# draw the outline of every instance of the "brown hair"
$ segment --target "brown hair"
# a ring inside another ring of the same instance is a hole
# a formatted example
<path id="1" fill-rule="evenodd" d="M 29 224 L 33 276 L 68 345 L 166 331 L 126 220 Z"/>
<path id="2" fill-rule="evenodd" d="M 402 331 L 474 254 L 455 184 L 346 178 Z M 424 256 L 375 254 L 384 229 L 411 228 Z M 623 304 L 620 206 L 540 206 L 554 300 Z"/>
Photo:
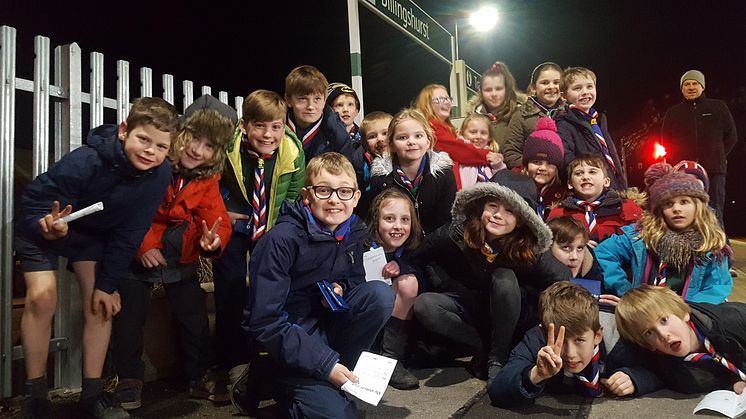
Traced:
<path id="1" fill-rule="evenodd" d="M 221 115 L 217 111 L 209 109 L 200 109 L 188 117 L 181 132 L 170 149 L 169 154 L 174 170 L 190 178 L 196 178 L 205 179 L 223 171 L 226 158 L 226 150 L 232 138 L 233 132 L 233 121 Z M 193 169 L 187 169 L 181 166 L 179 160 L 181 152 L 194 140 L 202 137 L 208 138 L 213 147 L 213 155 L 209 162 Z"/>
<path id="2" fill-rule="evenodd" d="M 286 103 L 278 93 L 268 90 L 260 89 L 253 92 L 246 97 L 242 106 L 242 123 L 255 122 L 263 122 L 280 120 L 284 121 L 287 111 L 287 107 Z"/>
<path id="3" fill-rule="evenodd" d="M 566 169 L 568 178 L 570 178 L 574 170 L 578 167 L 583 164 L 603 170 L 604 177 L 608 177 L 608 171 L 606 166 L 605 159 L 598 154 L 582 153 L 578 153 L 572 161 L 568 164 Z"/>
<path id="4" fill-rule="evenodd" d="M 570 216 L 563 216 L 554 218 L 546 223 L 552 232 L 554 242 L 559 244 L 570 243 L 579 235 L 582 235 L 583 241 L 587 244 L 589 237 L 588 229 L 578 220 Z"/>
<path id="5" fill-rule="evenodd" d="M 125 121 L 127 134 L 139 126 L 150 125 L 161 131 L 169 133 L 173 143 L 180 130 L 181 126 L 177 110 L 173 105 L 161 98 L 153 97 L 141 97 L 133 100 L 132 106 Z"/>
<path id="6" fill-rule="evenodd" d="M 322 94 L 326 99 L 326 94 L 329 84 L 326 78 L 316 67 L 308 65 L 302 65 L 293 69 L 287 76 L 285 80 L 285 99 L 287 100 L 294 95 Z"/>
<path id="7" fill-rule="evenodd" d="M 581 77 L 585 77 L 590 78 L 596 85 L 597 79 L 595 73 L 589 69 L 582 67 L 567 67 L 562 73 L 560 81 L 560 92 L 566 93 L 569 87 L 576 79 Z"/>
<path id="8" fill-rule="evenodd" d="M 652 286 L 645 284 L 637 288 L 630 289 L 623 295 L 615 310 L 615 317 L 617 328 L 622 338 L 646 348 L 650 348 L 642 335 L 641 325 L 653 321 L 665 315 L 674 315 L 683 320 L 685 316 L 691 312 L 689 305 L 678 295 L 668 287 Z"/>
<path id="9" fill-rule="evenodd" d="M 368 227 L 370 237 L 378 243 L 383 243 L 378 233 L 378 229 L 380 220 L 380 214 L 382 209 L 389 201 L 398 200 L 407 201 L 409 209 L 411 221 L 410 234 L 404 244 L 408 249 L 415 249 L 420 243 L 424 234 L 423 233 L 420 221 L 418 215 L 411 198 L 398 189 L 392 187 L 384 190 L 375 197 L 371 205 Z"/>
<path id="10" fill-rule="evenodd" d="M 536 83 L 541 75 L 541 73 L 547 70 L 557 70 L 561 77 L 562 71 L 561 67 L 557 64 L 553 62 L 545 62 L 536 66 L 532 71 L 529 84 L 526 91 L 530 94 L 536 94 Z"/>
<path id="11" fill-rule="evenodd" d="M 348 158 L 341 154 L 336 152 L 326 152 L 312 158 L 306 167 L 305 174 L 306 174 L 304 187 L 313 186 L 312 181 L 324 171 L 336 176 L 344 175 L 350 177 L 356 190 L 358 188 L 355 170 Z"/>
<path id="12" fill-rule="evenodd" d="M 528 226 L 525 221 L 520 217 L 518 212 L 514 212 L 517 222 L 515 229 L 510 233 L 497 239 L 496 244 L 500 251 L 498 258 L 506 264 L 514 266 L 526 266 L 535 262 L 536 255 L 534 249 L 538 242 L 536 235 Z M 498 202 L 507 206 L 502 200 L 494 196 L 485 196 L 468 203 L 464 208 L 465 221 L 463 227 L 463 233 L 464 243 L 470 248 L 480 250 L 486 242 L 486 231 L 481 219 L 485 204 L 489 202 Z"/>
<path id="13" fill-rule="evenodd" d="M 498 61 L 483 72 L 480 85 L 480 90 L 478 94 L 480 99 L 480 103 L 484 102 L 482 94 L 482 90 L 483 82 L 486 77 L 491 77 L 502 76 L 504 80 L 505 90 L 505 96 L 502 103 L 494 114 L 497 118 L 497 121 L 508 120 L 519 106 L 517 96 L 515 79 L 508 67 L 505 63 Z"/>
<path id="14" fill-rule="evenodd" d="M 393 143 L 395 140 L 394 136 L 396 127 L 404 121 L 411 119 L 421 124 L 430 142 L 430 150 L 433 150 L 436 140 L 433 131 L 426 118 L 418 109 L 412 108 L 405 108 L 398 112 L 391 121 L 388 127 L 388 136 L 389 152 L 392 162 L 398 165 L 398 157 L 393 150 Z"/>
<path id="15" fill-rule="evenodd" d="M 541 293 L 539 299 L 539 308 L 542 327 L 546 328 L 553 323 L 556 327 L 565 326 L 567 338 L 580 336 L 590 330 L 595 333 L 599 331 L 601 327 L 599 316 L 599 307 L 594 297 L 584 287 L 567 281 L 559 281 L 552 284 Z"/>

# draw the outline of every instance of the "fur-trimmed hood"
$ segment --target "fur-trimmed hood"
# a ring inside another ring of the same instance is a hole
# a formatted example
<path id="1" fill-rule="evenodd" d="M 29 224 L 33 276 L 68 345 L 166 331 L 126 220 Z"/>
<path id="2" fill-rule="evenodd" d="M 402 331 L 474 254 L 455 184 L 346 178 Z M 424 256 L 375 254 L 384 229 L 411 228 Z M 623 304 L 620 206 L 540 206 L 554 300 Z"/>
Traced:
<path id="1" fill-rule="evenodd" d="M 452 170 L 453 162 L 449 155 L 444 152 L 438 152 L 430 150 L 427 153 L 429 157 L 429 172 L 433 177 L 437 177 L 442 174 Z M 390 155 L 387 155 L 382 157 L 377 157 L 373 162 L 371 166 L 371 176 L 383 176 L 387 175 L 393 171 L 393 162 Z"/>
<path id="2" fill-rule="evenodd" d="M 452 220 L 450 232 L 452 238 L 463 238 L 463 225 L 466 219 L 465 210 L 468 204 L 486 196 L 494 197 L 507 204 L 516 212 L 537 238 L 537 244 L 533 250 L 537 255 L 546 251 L 550 248 L 552 241 L 552 232 L 537 214 L 517 192 L 507 187 L 491 182 L 484 182 L 458 192 L 451 210 Z"/>

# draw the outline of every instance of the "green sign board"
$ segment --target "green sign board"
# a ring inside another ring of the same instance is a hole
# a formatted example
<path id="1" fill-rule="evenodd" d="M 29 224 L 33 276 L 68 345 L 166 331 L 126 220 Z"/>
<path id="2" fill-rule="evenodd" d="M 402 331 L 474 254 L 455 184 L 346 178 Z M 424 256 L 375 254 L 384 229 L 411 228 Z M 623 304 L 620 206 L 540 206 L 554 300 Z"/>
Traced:
<path id="1" fill-rule="evenodd" d="M 467 65 L 465 65 L 465 83 L 467 88 L 470 92 L 475 94 L 479 93 L 481 86 L 481 73 L 477 72 Z"/>
<path id="2" fill-rule="evenodd" d="M 420 8 L 417 4 L 410 0 L 358 0 L 364 6 L 428 49 L 439 58 L 451 65 L 453 55 L 451 34 L 429 15 Z"/>

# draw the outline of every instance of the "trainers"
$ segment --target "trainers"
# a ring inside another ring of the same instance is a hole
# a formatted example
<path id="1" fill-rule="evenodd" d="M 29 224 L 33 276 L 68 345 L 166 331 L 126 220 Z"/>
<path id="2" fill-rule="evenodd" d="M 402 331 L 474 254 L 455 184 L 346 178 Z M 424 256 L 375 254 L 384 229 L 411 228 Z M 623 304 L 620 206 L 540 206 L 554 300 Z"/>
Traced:
<path id="1" fill-rule="evenodd" d="M 206 399 L 215 402 L 226 402 L 230 400 L 230 398 L 224 381 L 210 375 L 204 375 L 199 381 L 191 381 L 189 385 L 189 396 L 197 398 Z"/>
<path id="2" fill-rule="evenodd" d="M 499 372 L 503 368 L 502 364 L 496 361 L 489 361 L 487 369 L 487 387 L 489 388 Z"/>
<path id="3" fill-rule="evenodd" d="M 133 410 L 141 407 L 141 397 L 143 382 L 137 379 L 120 379 L 113 393 L 122 408 L 126 410 Z"/>
<path id="4" fill-rule="evenodd" d="M 259 402 L 256 392 L 250 389 L 250 368 L 251 364 L 246 364 L 235 367 L 230 370 L 229 374 L 231 382 L 230 393 L 230 399 L 232 404 L 238 411 L 240 415 L 246 416 L 250 416 L 254 414 L 258 408 Z M 244 369 L 239 370 L 240 366 Z"/>
<path id="5" fill-rule="evenodd" d="M 106 392 L 102 392 L 98 397 L 94 397 L 90 399 L 80 400 L 79 404 L 83 410 L 91 416 L 98 419 L 126 419 L 131 417 L 129 413 L 119 406 L 118 400 L 116 398 L 113 394 Z"/>
<path id="6" fill-rule="evenodd" d="M 398 361 L 393 372 L 389 382 L 389 385 L 397 389 L 402 390 L 407 390 L 419 388 L 419 379 L 406 369 L 401 361 Z"/>
<path id="7" fill-rule="evenodd" d="M 26 419 L 46 419 L 51 418 L 51 402 L 47 399 L 34 398 L 30 397 L 26 397 L 23 402 L 21 410 L 21 418 Z"/>

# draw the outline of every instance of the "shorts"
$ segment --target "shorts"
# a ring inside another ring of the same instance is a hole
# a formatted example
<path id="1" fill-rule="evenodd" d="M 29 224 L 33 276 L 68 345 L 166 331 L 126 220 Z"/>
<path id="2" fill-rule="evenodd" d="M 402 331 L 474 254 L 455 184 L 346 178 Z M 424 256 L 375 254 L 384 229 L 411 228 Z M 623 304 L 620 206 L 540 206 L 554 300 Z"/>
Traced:
<path id="1" fill-rule="evenodd" d="M 73 246 L 66 245 L 62 246 L 54 246 L 55 241 L 50 241 L 50 246 L 46 247 L 42 247 L 34 241 L 18 234 L 15 238 L 15 250 L 17 259 L 20 261 L 22 272 L 56 271 L 59 266 L 59 257 L 64 257 L 68 258 L 68 269 L 72 270 L 69 264 L 73 262 L 84 261 L 100 261 L 103 254 L 103 243 L 97 242 L 93 242 L 83 248 L 77 248 Z"/>

